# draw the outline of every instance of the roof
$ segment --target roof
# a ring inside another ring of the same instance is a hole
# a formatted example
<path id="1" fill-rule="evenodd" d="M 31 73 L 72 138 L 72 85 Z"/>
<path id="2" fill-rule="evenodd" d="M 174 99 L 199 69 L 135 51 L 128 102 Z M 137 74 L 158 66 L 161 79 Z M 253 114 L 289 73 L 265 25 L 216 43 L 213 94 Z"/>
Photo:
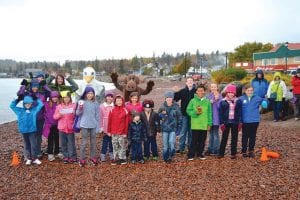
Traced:
<path id="1" fill-rule="evenodd" d="M 254 53 L 253 56 L 253 60 L 270 59 L 274 58 L 278 58 L 293 57 L 300 56 L 300 43 L 288 43 L 288 46 L 285 46 L 285 44 L 281 44 L 276 46 L 268 52 L 264 52 Z"/>

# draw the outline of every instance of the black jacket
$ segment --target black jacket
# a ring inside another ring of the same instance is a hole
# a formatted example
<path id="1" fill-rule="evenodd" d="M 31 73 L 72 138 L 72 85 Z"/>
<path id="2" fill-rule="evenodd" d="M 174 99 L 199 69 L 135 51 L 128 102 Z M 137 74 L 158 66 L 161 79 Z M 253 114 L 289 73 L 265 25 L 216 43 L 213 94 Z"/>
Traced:
<path id="1" fill-rule="evenodd" d="M 146 140 L 146 135 L 147 130 L 145 124 L 141 121 L 137 122 L 132 122 L 129 124 L 128 135 L 128 140 L 131 142 L 141 142 Z"/>
<path id="2" fill-rule="evenodd" d="M 222 100 L 220 103 L 219 110 L 219 116 L 220 124 L 229 124 L 227 123 L 239 124 L 241 121 L 242 103 L 240 99 L 239 98 L 236 102 L 234 114 L 234 119 L 231 121 L 229 121 L 229 104 L 226 100 Z"/>
<path id="3" fill-rule="evenodd" d="M 161 131 L 159 114 L 152 110 L 150 114 L 149 121 L 144 110 L 141 114 L 141 119 L 144 123 L 146 127 L 147 131 L 147 137 L 156 136 L 156 133 Z"/>
<path id="4" fill-rule="evenodd" d="M 196 89 L 195 84 L 191 90 L 189 90 L 187 86 L 174 94 L 174 99 L 176 102 L 180 100 L 181 100 L 181 112 L 183 116 L 188 116 L 186 112 L 186 109 L 190 101 L 190 100 L 194 98 L 194 95 L 196 91 Z"/>

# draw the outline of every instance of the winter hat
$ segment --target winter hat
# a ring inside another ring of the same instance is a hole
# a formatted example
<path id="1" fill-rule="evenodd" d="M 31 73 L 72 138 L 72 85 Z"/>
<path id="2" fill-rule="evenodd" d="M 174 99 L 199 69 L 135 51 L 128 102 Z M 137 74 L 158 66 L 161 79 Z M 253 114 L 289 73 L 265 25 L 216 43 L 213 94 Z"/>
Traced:
<path id="1" fill-rule="evenodd" d="M 40 72 L 40 73 L 37 74 L 36 78 L 42 77 L 43 78 L 44 78 L 44 74 Z"/>
<path id="2" fill-rule="evenodd" d="M 166 91 L 168 92 L 165 92 L 165 98 L 172 98 L 173 100 L 174 96 L 174 92 L 170 91 Z"/>
<path id="3" fill-rule="evenodd" d="M 226 89 L 226 93 L 232 93 L 236 94 L 236 86 L 232 84 L 228 84 L 230 85 L 227 85 Z"/>
<path id="4" fill-rule="evenodd" d="M 260 69 L 256 71 L 256 74 L 263 74 L 263 71 Z"/>
<path id="5" fill-rule="evenodd" d="M 69 96 L 67 97 L 71 97 L 71 93 L 68 91 L 62 91 L 61 90 L 60 95 L 62 98 Z"/>
<path id="6" fill-rule="evenodd" d="M 146 108 L 153 108 L 154 107 L 154 103 L 153 100 L 149 100 L 145 99 L 142 104 L 143 104 L 143 107 Z"/>
<path id="7" fill-rule="evenodd" d="M 23 104 L 32 104 L 33 102 L 33 98 L 30 96 L 25 96 L 23 100 Z"/>
<path id="8" fill-rule="evenodd" d="M 107 96 L 111 96 L 113 98 L 114 97 L 114 93 L 111 91 L 105 91 L 105 99 Z"/>
<path id="9" fill-rule="evenodd" d="M 92 92 L 95 96 L 95 92 L 93 88 L 94 87 L 88 86 L 87 86 L 84 91 L 83 96 L 82 94 L 81 99 L 84 99 L 89 92 Z"/>
<path id="10" fill-rule="evenodd" d="M 30 88 L 35 88 L 33 87 L 38 88 L 39 88 L 39 83 L 37 79 L 33 79 L 30 84 Z"/>
<path id="11" fill-rule="evenodd" d="M 50 96 L 51 98 L 55 97 L 59 97 L 60 96 L 58 91 L 51 91 Z"/>

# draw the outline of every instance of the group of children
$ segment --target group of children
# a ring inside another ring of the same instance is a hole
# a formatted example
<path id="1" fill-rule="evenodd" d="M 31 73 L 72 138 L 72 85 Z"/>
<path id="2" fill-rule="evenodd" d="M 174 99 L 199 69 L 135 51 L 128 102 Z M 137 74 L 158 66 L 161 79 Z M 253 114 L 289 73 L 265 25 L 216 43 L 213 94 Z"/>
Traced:
<path id="1" fill-rule="evenodd" d="M 22 95 L 18 92 L 19 98 L 11 103 L 11 109 L 17 114 L 19 130 L 24 140 L 26 165 L 35 164 L 41 164 L 38 134 L 38 115 L 42 112 L 42 130 L 44 137 L 48 139 L 48 160 L 53 161 L 57 155 L 61 154 L 64 163 L 78 163 L 82 167 L 86 165 L 86 147 L 89 140 L 90 146 L 89 164 L 96 165 L 99 161 L 105 162 L 108 153 L 112 165 L 127 163 L 129 156 L 132 163 L 138 162 L 143 163 L 152 156 L 152 160 L 158 160 L 158 149 L 156 139 L 157 135 L 161 133 L 163 142 L 162 157 L 166 163 L 171 163 L 175 153 L 176 136 L 181 133 L 183 116 L 179 106 L 174 100 L 174 91 L 165 92 L 165 100 L 158 112 L 154 111 L 154 101 L 149 99 L 140 102 L 138 93 L 131 93 L 129 102 L 125 102 L 121 95 L 115 95 L 107 90 L 105 94 L 105 100 L 101 105 L 96 101 L 94 88 L 86 87 L 78 102 L 72 102 L 72 92 L 78 88 L 71 79 L 72 87 L 68 88 L 62 87 L 64 83 L 64 77 L 57 76 L 61 83 L 56 82 L 50 90 L 43 90 L 45 95 L 42 99 L 36 96 L 41 93 L 40 86 L 46 87 L 42 80 L 36 82 L 32 80 L 29 84 L 22 84 Z M 203 84 L 196 85 L 194 97 L 187 104 L 186 112 L 190 119 L 190 127 L 192 131 L 192 137 L 187 156 L 188 161 L 197 158 L 205 161 L 205 155 L 216 154 L 220 158 L 224 157 L 229 134 L 231 131 L 231 159 L 236 158 L 237 150 L 238 131 L 242 128 L 242 149 L 243 157 L 254 157 L 254 150 L 256 133 L 260 120 L 259 107 L 265 103 L 263 99 L 253 94 L 253 87 L 245 87 L 245 95 L 239 98 L 236 97 L 236 88 L 233 84 L 226 87 L 226 94 L 223 99 L 219 92 L 217 84 L 212 83 L 210 87 L 210 93 L 206 95 L 206 89 Z M 79 124 L 81 135 L 81 139 L 79 159 L 77 157 L 74 130 L 75 123 Z M 99 160 L 96 151 L 96 137 L 97 133 L 103 133 L 102 147 Z M 205 144 L 208 131 L 210 136 L 208 151 L 204 154 Z M 221 145 L 219 141 L 219 128 L 222 132 Z M 23 100 L 23 107 L 17 107 L 18 102 Z"/>

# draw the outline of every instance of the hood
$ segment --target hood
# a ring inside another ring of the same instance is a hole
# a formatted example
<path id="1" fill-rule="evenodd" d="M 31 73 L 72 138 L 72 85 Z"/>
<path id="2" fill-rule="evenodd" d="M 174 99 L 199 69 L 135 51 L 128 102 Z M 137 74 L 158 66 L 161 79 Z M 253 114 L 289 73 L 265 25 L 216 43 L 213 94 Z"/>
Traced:
<path id="1" fill-rule="evenodd" d="M 32 104 L 33 102 L 33 98 L 30 96 L 25 96 L 23 100 L 23 104 Z"/>
<path id="2" fill-rule="evenodd" d="M 125 101 L 123 97 L 124 96 L 118 95 L 116 95 L 114 100 L 114 104 L 117 108 L 118 106 L 116 104 L 116 100 L 117 98 L 121 98 L 122 100 L 122 106 L 120 107 L 125 107 Z"/>
<path id="3" fill-rule="evenodd" d="M 80 99 L 82 100 L 86 98 L 87 93 L 92 92 L 94 95 L 95 97 L 95 91 L 93 87 L 89 86 L 87 86 L 84 91 Z"/>
<path id="4" fill-rule="evenodd" d="M 262 76 L 261 80 L 262 79 L 264 79 L 264 74 L 262 70 L 257 70 L 255 74 L 255 79 L 258 79 L 258 74 L 261 74 Z"/>
<path id="5" fill-rule="evenodd" d="M 273 78 L 274 81 L 276 76 L 277 78 L 277 76 L 281 79 L 282 79 L 281 74 L 280 72 L 275 72 Z"/>

